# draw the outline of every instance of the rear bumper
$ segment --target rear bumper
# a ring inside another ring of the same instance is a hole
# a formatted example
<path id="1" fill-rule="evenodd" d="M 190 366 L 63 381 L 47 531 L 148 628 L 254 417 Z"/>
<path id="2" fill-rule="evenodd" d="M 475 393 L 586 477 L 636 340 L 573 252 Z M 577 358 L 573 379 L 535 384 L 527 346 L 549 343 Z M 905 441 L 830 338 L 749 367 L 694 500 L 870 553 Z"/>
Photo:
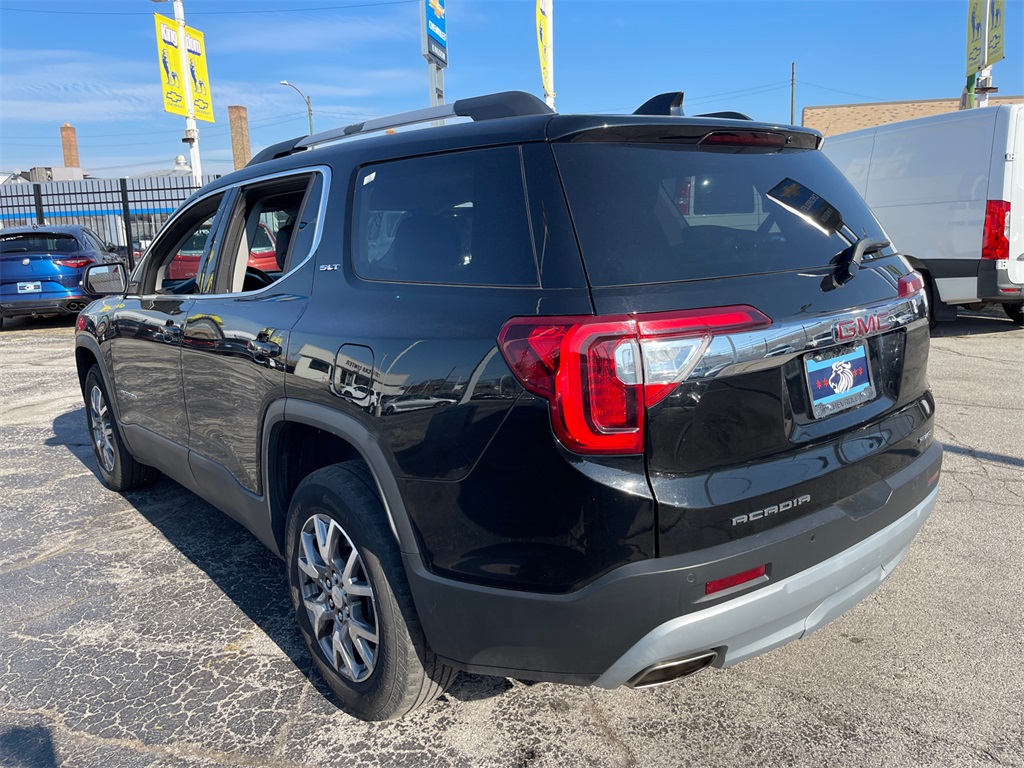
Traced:
<path id="1" fill-rule="evenodd" d="M 935 443 L 904 469 L 840 503 L 759 534 L 703 550 L 625 565 L 575 592 L 555 595 L 520 592 L 462 583 L 427 572 L 417 555 L 405 555 L 406 569 L 421 623 L 433 651 L 452 665 L 467 671 L 536 680 L 608 687 L 620 686 L 652 665 L 709 650 L 718 651 L 718 666 L 728 666 L 803 636 L 836 618 L 874 590 L 896 565 L 934 507 L 942 447 Z M 769 577 L 705 597 L 704 583 L 767 564 Z"/>
<path id="2" fill-rule="evenodd" d="M 645 669 L 662 662 L 714 649 L 718 652 L 714 666 L 728 667 L 802 637 L 829 623 L 873 592 L 898 564 L 932 511 L 938 492 L 936 487 L 928 497 L 899 520 L 851 548 L 796 575 L 713 608 L 669 621 L 651 630 L 611 666 L 594 684 L 606 688 L 618 687 Z"/>
<path id="3" fill-rule="evenodd" d="M 5 297 L 0 303 L 0 317 L 70 315 L 77 315 L 79 311 L 89 304 L 91 300 L 83 295 L 63 295 L 58 298 L 29 298 L 19 299 Z"/>

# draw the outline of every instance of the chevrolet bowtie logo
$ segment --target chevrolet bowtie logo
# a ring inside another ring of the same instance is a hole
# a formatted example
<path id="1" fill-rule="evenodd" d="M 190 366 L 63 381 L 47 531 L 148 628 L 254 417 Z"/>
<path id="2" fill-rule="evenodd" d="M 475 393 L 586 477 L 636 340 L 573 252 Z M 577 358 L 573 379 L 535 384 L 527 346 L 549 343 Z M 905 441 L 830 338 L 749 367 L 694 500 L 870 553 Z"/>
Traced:
<path id="1" fill-rule="evenodd" d="M 436 16 L 440 19 L 443 19 L 445 14 L 445 9 L 440 0 L 429 0 L 429 4 L 435 16 Z"/>

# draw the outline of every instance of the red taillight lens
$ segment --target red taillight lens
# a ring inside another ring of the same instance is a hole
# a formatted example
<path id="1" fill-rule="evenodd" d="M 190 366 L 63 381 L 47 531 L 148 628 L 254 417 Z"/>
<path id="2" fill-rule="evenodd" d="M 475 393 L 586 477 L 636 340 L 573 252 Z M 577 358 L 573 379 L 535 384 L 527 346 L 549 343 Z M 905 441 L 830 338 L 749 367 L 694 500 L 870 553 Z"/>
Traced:
<path id="1" fill-rule="evenodd" d="M 915 270 L 905 275 L 898 280 L 898 294 L 900 298 L 908 297 L 920 291 L 924 288 L 923 276 Z"/>
<path id="2" fill-rule="evenodd" d="M 1009 242 L 1010 202 L 999 200 L 989 200 L 987 204 L 981 257 L 985 259 L 1004 260 L 1009 258 Z"/>
<path id="3" fill-rule="evenodd" d="M 499 349 L 524 389 L 549 401 L 552 425 L 560 441 L 572 451 L 588 454 L 639 454 L 644 450 L 644 409 L 663 400 L 693 371 L 716 334 L 752 330 L 770 325 L 770 319 L 750 306 L 735 306 L 631 316 L 597 317 L 543 317 L 513 318 L 506 323 L 498 337 Z"/>
<path id="4" fill-rule="evenodd" d="M 93 263 L 92 259 L 85 257 L 76 257 L 72 258 L 53 259 L 53 263 L 62 267 L 75 268 L 81 268 Z"/>
<path id="5" fill-rule="evenodd" d="M 710 595 L 727 589 L 734 586 L 748 582 L 766 575 L 766 565 L 762 565 L 755 568 L 720 579 L 707 582 L 705 586 L 705 594 Z"/>

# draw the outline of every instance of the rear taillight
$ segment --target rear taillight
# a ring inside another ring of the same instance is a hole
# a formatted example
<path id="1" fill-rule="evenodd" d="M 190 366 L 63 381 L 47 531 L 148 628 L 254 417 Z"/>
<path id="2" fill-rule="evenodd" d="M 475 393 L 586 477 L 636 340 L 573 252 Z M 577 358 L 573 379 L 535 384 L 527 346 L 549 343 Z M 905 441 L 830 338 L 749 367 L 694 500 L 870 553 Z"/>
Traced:
<path id="1" fill-rule="evenodd" d="M 1009 258 L 1010 201 L 990 200 L 987 203 L 981 256 L 985 259 L 1004 260 Z"/>
<path id="2" fill-rule="evenodd" d="M 924 288 L 923 276 L 915 270 L 899 278 L 898 285 L 898 294 L 900 298 L 904 298 L 916 294 Z"/>
<path id="3" fill-rule="evenodd" d="M 513 318 L 506 323 L 498 337 L 499 348 L 522 387 L 548 401 L 553 429 L 561 442 L 574 452 L 590 454 L 642 454 L 644 410 L 668 396 L 694 369 L 716 334 L 750 330 L 770 326 L 771 320 L 751 306 L 736 306 L 630 316 L 598 317 L 543 317 Z"/>
<path id="4" fill-rule="evenodd" d="M 74 257 L 70 258 L 53 259 L 53 263 L 59 266 L 78 269 L 93 263 L 92 259 L 85 257 Z"/>

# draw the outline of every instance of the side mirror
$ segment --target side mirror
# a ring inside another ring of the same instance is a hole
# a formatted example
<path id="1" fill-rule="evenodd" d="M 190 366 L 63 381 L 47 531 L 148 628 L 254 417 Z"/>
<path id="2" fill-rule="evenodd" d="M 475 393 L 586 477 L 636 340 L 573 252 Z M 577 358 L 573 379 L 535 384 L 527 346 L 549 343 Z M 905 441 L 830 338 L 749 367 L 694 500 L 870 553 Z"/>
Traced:
<path id="1" fill-rule="evenodd" d="M 81 283 L 82 289 L 92 297 L 123 295 L 127 285 L 127 268 L 121 261 L 107 264 L 95 264 L 86 268 Z"/>

